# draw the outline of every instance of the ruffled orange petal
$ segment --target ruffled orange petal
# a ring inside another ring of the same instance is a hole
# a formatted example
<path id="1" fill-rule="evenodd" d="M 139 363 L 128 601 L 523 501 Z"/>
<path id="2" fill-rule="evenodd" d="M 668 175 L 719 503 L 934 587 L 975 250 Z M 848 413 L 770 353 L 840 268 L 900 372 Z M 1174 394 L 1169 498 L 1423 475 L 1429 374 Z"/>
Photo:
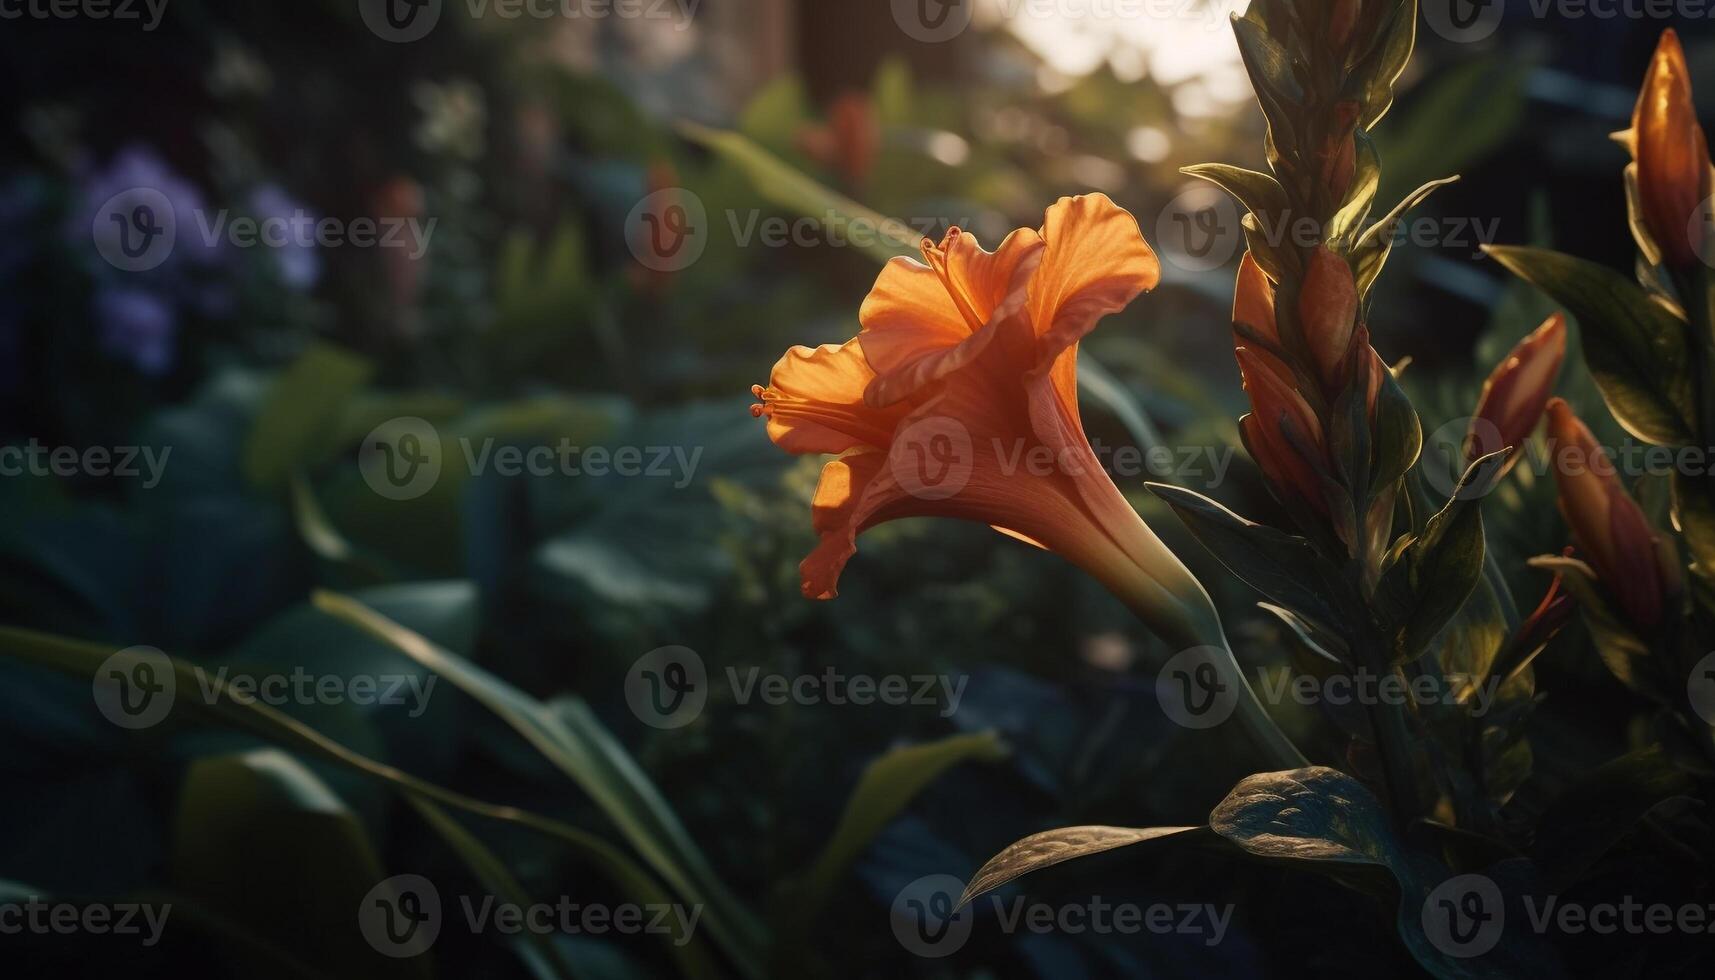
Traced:
<path id="1" fill-rule="evenodd" d="M 792 348 L 773 366 L 769 387 L 755 386 L 751 391 L 762 402 L 751 407 L 753 416 L 768 418 L 767 431 L 770 439 L 787 452 L 797 454 L 820 453 L 842 453 L 858 447 L 885 447 L 890 443 L 893 430 L 904 413 L 902 409 L 876 409 L 865 404 L 863 394 L 875 376 L 866 359 L 860 337 L 843 344 Z"/>
<path id="2" fill-rule="evenodd" d="M 1031 233 L 1010 235 L 998 253 L 987 253 L 977 246 L 973 237 L 956 231 L 950 233 L 946 243 L 952 248 L 924 248 L 931 267 L 963 314 L 981 320 L 973 331 L 951 347 L 940 345 L 936 336 L 924 330 L 912 338 L 904 328 L 881 331 L 899 342 L 887 357 L 879 358 L 872 352 L 869 361 L 878 374 L 864 396 L 872 406 L 890 406 L 916 395 L 929 384 L 969 365 L 986 351 L 999 334 L 994 324 L 1019 316 L 1024 308 L 1028 289 L 1041 259 L 1044 245 Z M 868 329 L 862 335 L 869 351 L 880 338 Z M 907 359 L 891 362 L 905 352 L 907 345 L 915 347 Z"/>
<path id="3" fill-rule="evenodd" d="M 1047 244 L 1042 265 L 1030 286 L 1030 319 L 1039 340 L 1035 355 L 1039 364 L 1052 361 L 1050 376 L 1055 390 L 1072 422 L 1079 422 L 1076 374 L 1076 345 L 1104 316 L 1124 309 L 1138 295 L 1154 288 L 1160 281 L 1160 262 L 1144 239 L 1134 216 L 1101 193 L 1062 199 L 1047 210 L 1041 236 Z"/>

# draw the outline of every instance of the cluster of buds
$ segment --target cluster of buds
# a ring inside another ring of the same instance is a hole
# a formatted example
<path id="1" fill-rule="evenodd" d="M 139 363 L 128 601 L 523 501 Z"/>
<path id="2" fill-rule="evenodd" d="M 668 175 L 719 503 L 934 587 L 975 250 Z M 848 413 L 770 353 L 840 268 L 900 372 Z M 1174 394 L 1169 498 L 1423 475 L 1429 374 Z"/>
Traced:
<path id="1" fill-rule="evenodd" d="M 1329 453 L 1329 433 L 1341 422 L 1327 417 L 1349 389 L 1363 392 L 1366 422 L 1373 425 L 1376 402 L 1387 369 L 1369 343 L 1368 329 L 1360 322 L 1355 281 L 1347 261 L 1324 246 L 1313 252 L 1299 295 L 1295 317 L 1283 318 L 1276 313 L 1276 288 L 1249 253 L 1242 262 L 1235 291 L 1234 312 L 1235 352 L 1252 411 L 1240 423 L 1246 445 L 1278 496 L 1293 510 L 1307 510 L 1325 518 L 1332 515 L 1329 489 L 1337 485 L 1337 462 Z M 1283 337 L 1282 320 L 1296 326 L 1295 336 Z"/>
<path id="2" fill-rule="evenodd" d="M 1631 152 L 1633 160 L 1626 173 L 1636 238 L 1652 264 L 1664 264 L 1673 271 L 1695 268 L 1708 243 L 1709 216 L 1703 207 L 1715 191 L 1708 146 L 1696 114 L 1687 65 L 1675 31 L 1667 29 L 1661 37 L 1634 110 L 1631 128 L 1614 137 Z"/>

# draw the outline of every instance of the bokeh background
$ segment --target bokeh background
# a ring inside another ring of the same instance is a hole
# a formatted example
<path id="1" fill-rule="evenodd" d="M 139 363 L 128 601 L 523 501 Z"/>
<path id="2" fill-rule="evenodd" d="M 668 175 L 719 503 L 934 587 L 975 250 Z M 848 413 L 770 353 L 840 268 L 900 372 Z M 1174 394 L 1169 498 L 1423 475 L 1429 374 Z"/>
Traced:
<path id="1" fill-rule="evenodd" d="M 0 20 L 0 444 L 171 449 L 158 481 L 86 472 L 0 476 L 0 622 L 109 646 L 151 646 L 211 670 L 386 676 L 422 668 L 309 602 L 317 589 L 346 593 L 609 739 L 598 743 L 649 779 L 715 873 L 770 932 L 768 948 L 798 976 L 1356 976 L 1411 969 L 1376 909 L 1320 879 L 1193 855 L 1113 856 L 1040 875 L 1029 888 L 1040 899 L 1233 903 L 1232 930 L 1214 947 L 1195 936 L 1008 934 L 984 918 L 947 958 L 917 958 L 890 927 L 890 907 L 908 883 L 931 872 L 963 876 L 1016 837 L 1066 823 L 1190 825 L 1258 763 L 1238 732 L 1182 730 L 1162 715 L 1154 689 L 1164 651 L 1095 585 L 1058 560 L 975 526 L 905 521 L 867 534 L 834 603 L 800 597 L 795 563 L 814 544 L 807 505 L 818 466 L 777 452 L 748 412 L 748 393 L 787 346 L 847 339 L 878 262 L 813 220 L 782 245 L 744 231 L 823 212 L 837 194 L 933 234 L 955 220 L 992 244 L 1061 195 L 1101 190 L 1132 211 L 1165 260 L 1163 287 L 1105 323 L 1086 346 L 1086 424 L 1102 444 L 1234 452 L 1228 472 L 1159 472 L 1254 516 L 1278 515 L 1236 440 L 1242 404 L 1228 326 L 1237 214 L 1177 169 L 1209 160 L 1263 168 L 1262 128 L 1220 4 L 1163 4 L 1149 17 L 1078 16 L 1088 5 L 976 2 L 971 27 L 946 42 L 915 38 L 886 0 L 704 0 L 606 16 L 516 16 L 451 0 L 427 36 L 403 43 L 369 27 L 356 0 L 239 4 L 169 0 L 159 22 L 29 16 Z M 369 959 L 354 926 L 366 874 L 423 873 L 448 897 L 490 886 L 426 819 L 383 785 L 304 753 L 282 763 L 260 740 L 211 727 L 124 730 L 97 711 L 89 681 L 0 659 L 0 889 L 89 901 L 167 895 L 187 912 L 155 949 L 89 936 L 0 935 L 0 958 L 31 976 L 557 976 L 502 937 L 446 930 L 430 956 L 408 961 Z M 1511 0 L 1492 34 L 1466 42 L 1425 27 L 1393 111 L 1378 129 L 1385 207 L 1428 179 L 1463 174 L 1417 212 L 1440 220 L 1441 239 L 1397 249 L 1374 295 L 1374 345 L 1403 375 L 1429 430 L 1466 415 L 1493 361 L 1550 310 L 1476 253 L 1479 242 L 1536 243 L 1628 268 L 1620 130 L 1661 28 L 1679 28 L 1705 108 L 1715 105 L 1715 36 L 1705 20 L 1545 15 Z M 417 716 L 399 708 L 289 702 L 279 709 L 370 757 L 481 799 L 530 808 L 624 847 L 611 811 L 476 699 L 443 684 Z M 964 683 L 958 705 L 747 704 L 720 682 L 693 723 L 667 730 L 648 724 L 625 696 L 637 658 L 666 645 L 692 648 L 717 678 L 729 667 L 791 677 L 931 675 Z M 1628 712 L 1576 636 L 1538 665 L 1543 702 L 1523 794 L 1551 794 L 1566 772 L 1624 751 Z M 867 766 L 891 750 L 995 731 L 1008 752 L 958 761 L 877 821 L 814 904 L 803 892 Z M 205 243 L 185 215 L 432 221 L 425 249 Z M 617 903 L 622 891 L 583 852 L 504 823 L 464 820 L 530 896 Z M 666 475 L 512 476 L 463 464 L 457 439 L 500 447 L 663 447 L 680 453 Z M 1133 474 L 1121 488 L 1217 596 L 1241 661 L 1275 669 L 1289 662 L 1280 627 L 1207 560 Z M 113 196 L 141 186 L 162 192 L 180 218 L 178 245 L 157 269 L 127 273 L 104 259 L 91 228 Z M 1547 586 L 1522 560 L 1565 543 L 1542 483 L 1523 466 L 1502 493 L 1496 556 L 1527 609 Z M 442 475 L 426 492 L 391 500 L 364 478 L 365 437 L 399 418 L 424 419 L 446 443 Z M 577 936 L 552 941 L 580 976 L 655 976 L 683 968 L 653 936 Z M 695 262 L 665 261 L 645 244 L 644 202 L 659 192 L 702 209 Z M 1320 719 L 1288 703 L 1276 714 L 1320 758 L 1339 745 Z M 1171 238 L 1194 218 L 1227 238 L 1195 256 Z M 1596 404 L 1588 380 L 1570 371 L 1562 393 Z"/>

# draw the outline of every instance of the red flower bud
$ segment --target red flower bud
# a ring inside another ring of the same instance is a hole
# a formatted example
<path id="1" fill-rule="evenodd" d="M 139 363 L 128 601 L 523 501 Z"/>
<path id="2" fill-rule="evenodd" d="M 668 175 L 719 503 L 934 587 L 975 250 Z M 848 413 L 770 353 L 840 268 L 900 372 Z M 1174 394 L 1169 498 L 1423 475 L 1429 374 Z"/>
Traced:
<path id="1" fill-rule="evenodd" d="M 1557 312 L 1520 342 L 1497 366 L 1484 385 L 1465 443 L 1466 459 L 1470 461 L 1510 447 L 1514 452 L 1507 464 L 1509 468 L 1518 457 L 1518 451 L 1538 424 L 1556 383 L 1566 350 L 1565 318 Z"/>
<path id="2" fill-rule="evenodd" d="M 1341 368 L 1347 357 L 1356 325 L 1358 296 L 1352 271 L 1345 259 L 1324 246 L 1318 246 L 1311 256 L 1298 303 L 1299 319 L 1306 342 L 1324 385 L 1333 390 L 1339 389 L 1345 380 L 1341 375 Z"/>
<path id="3" fill-rule="evenodd" d="M 1663 33 L 1640 92 L 1629 131 L 1619 136 L 1635 157 L 1638 217 L 1668 266 L 1683 268 L 1697 264 L 1708 230 L 1707 221 L 1692 226 L 1693 215 L 1712 194 L 1711 162 L 1706 138 L 1697 120 L 1686 62 L 1675 32 L 1670 28 Z"/>
<path id="4" fill-rule="evenodd" d="M 1361 105 L 1355 101 L 1342 101 L 1335 108 L 1336 125 L 1318 154 L 1321 182 L 1330 200 L 1337 203 L 1343 201 L 1355 176 L 1356 156 L 1355 128 Z"/>
<path id="5" fill-rule="evenodd" d="M 1613 465 L 1565 401 L 1556 397 L 1548 403 L 1549 431 L 1553 446 L 1560 507 L 1577 544 L 1628 622 L 1647 630 L 1660 623 L 1666 598 L 1678 592 L 1679 580 L 1676 564 L 1663 558 L 1660 541 L 1639 506 L 1626 492 Z"/>
<path id="6" fill-rule="evenodd" d="M 840 96 L 829 107 L 827 125 L 807 127 L 798 136 L 799 147 L 808 155 L 824 166 L 837 171 L 853 186 L 864 184 L 871 172 L 880 147 L 881 137 L 880 125 L 872 102 L 866 95 L 854 92 Z"/>
<path id="7" fill-rule="evenodd" d="M 1323 514 L 1327 511 L 1316 466 L 1306 456 L 1307 452 L 1319 463 L 1324 451 L 1324 437 L 1321 425 L 1312 409 L 1291 383 L 1290 376 L 1279 374 L 1280 362 L 1271 356 L 1248 348 L 1239 348 L 1236 353 L 1253 412 L 1241 421 L 1247 445 L 1260 468 L 1279 494 L 1287 498 L 1298 498 Z"/>

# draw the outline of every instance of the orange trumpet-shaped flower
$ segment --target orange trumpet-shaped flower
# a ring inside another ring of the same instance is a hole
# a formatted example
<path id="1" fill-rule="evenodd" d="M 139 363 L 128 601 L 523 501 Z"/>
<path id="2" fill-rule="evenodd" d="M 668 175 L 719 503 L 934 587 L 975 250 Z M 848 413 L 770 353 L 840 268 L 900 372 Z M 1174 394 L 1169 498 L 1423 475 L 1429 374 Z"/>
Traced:
<path id="1" fill-rule="evenodd" d="M 1663 32 L 1636 103 L 1631 129 L 1617 136 L 1630 150 L 1635 162 L 1636 216 L 1666 264 L 1678 268 L 1694 266 L 1706 244 L 1707 222 L 1691 223 L 1700 206 L 1712 196 L 1711 164 L 1707 141 L 1697 120 L 1684 53 L 1673 29 Z"/>
<path id="2" fill-rule="evenodd" d="M 1557 312 L 1525 338 L 1500 362 L 1486 381 L 1466 438 L 1466 458 L 1472 461 L 1491 453 L 1510 448 L 1514 451 L 1507 464 L 1508 469 L 1519 457 L 1519 450 L 1540 421 L 1558 377 L 1566 351 L 1566 333 L 1564 316 Z"/>
<path id="3" fill-rule="evenodd" d="M 1077 342 L 1101 320 L 1159 282 L 1159 265 L 1132 216 L 1101 194 L 1063 199 L 1048 210 L 1041 230 L 1017 230 L 990 254 L 971 235 L 953 228 L 939 244 L 923 243 L 924 263 L 898 257 L 886 266 L 860 311 L 861 333 L 843 345 L 792 349 L 778 363 L 752 414 L 767 417 L 769 436 L 787 452 L 841 454 L 824 469 L 812 506 L 821 543 L 801 564 L 803 591 L 812 598 L 831 598 L 861 530 L 907 516 L 943 516 L 979 521 L 1060 554 L 1089 571 L 1174 641 L 1195 636 L 1190 614 L 1208 604 L 1200 585 L 1137 516 L 1097 460 L 1082 430 L 1077 395 Z"/>
<path id="4" fill-rule="evenodd" d="M 1664 556 L 1663 544 L 1638 505 L 1626 492 L 1611 461 L 1604 455 L 1591 433 L 1563 399 L 1555 398 L 1548 403 L 1549 432 L 1554 444 L 1555 471 L 1561 509 L 1579 548 L 1585 553 L 1598 578 L 1631 623 L 1647 630 L 1660 623 L 1667 598 L 1680 591 L 1676 564 Z"/>

